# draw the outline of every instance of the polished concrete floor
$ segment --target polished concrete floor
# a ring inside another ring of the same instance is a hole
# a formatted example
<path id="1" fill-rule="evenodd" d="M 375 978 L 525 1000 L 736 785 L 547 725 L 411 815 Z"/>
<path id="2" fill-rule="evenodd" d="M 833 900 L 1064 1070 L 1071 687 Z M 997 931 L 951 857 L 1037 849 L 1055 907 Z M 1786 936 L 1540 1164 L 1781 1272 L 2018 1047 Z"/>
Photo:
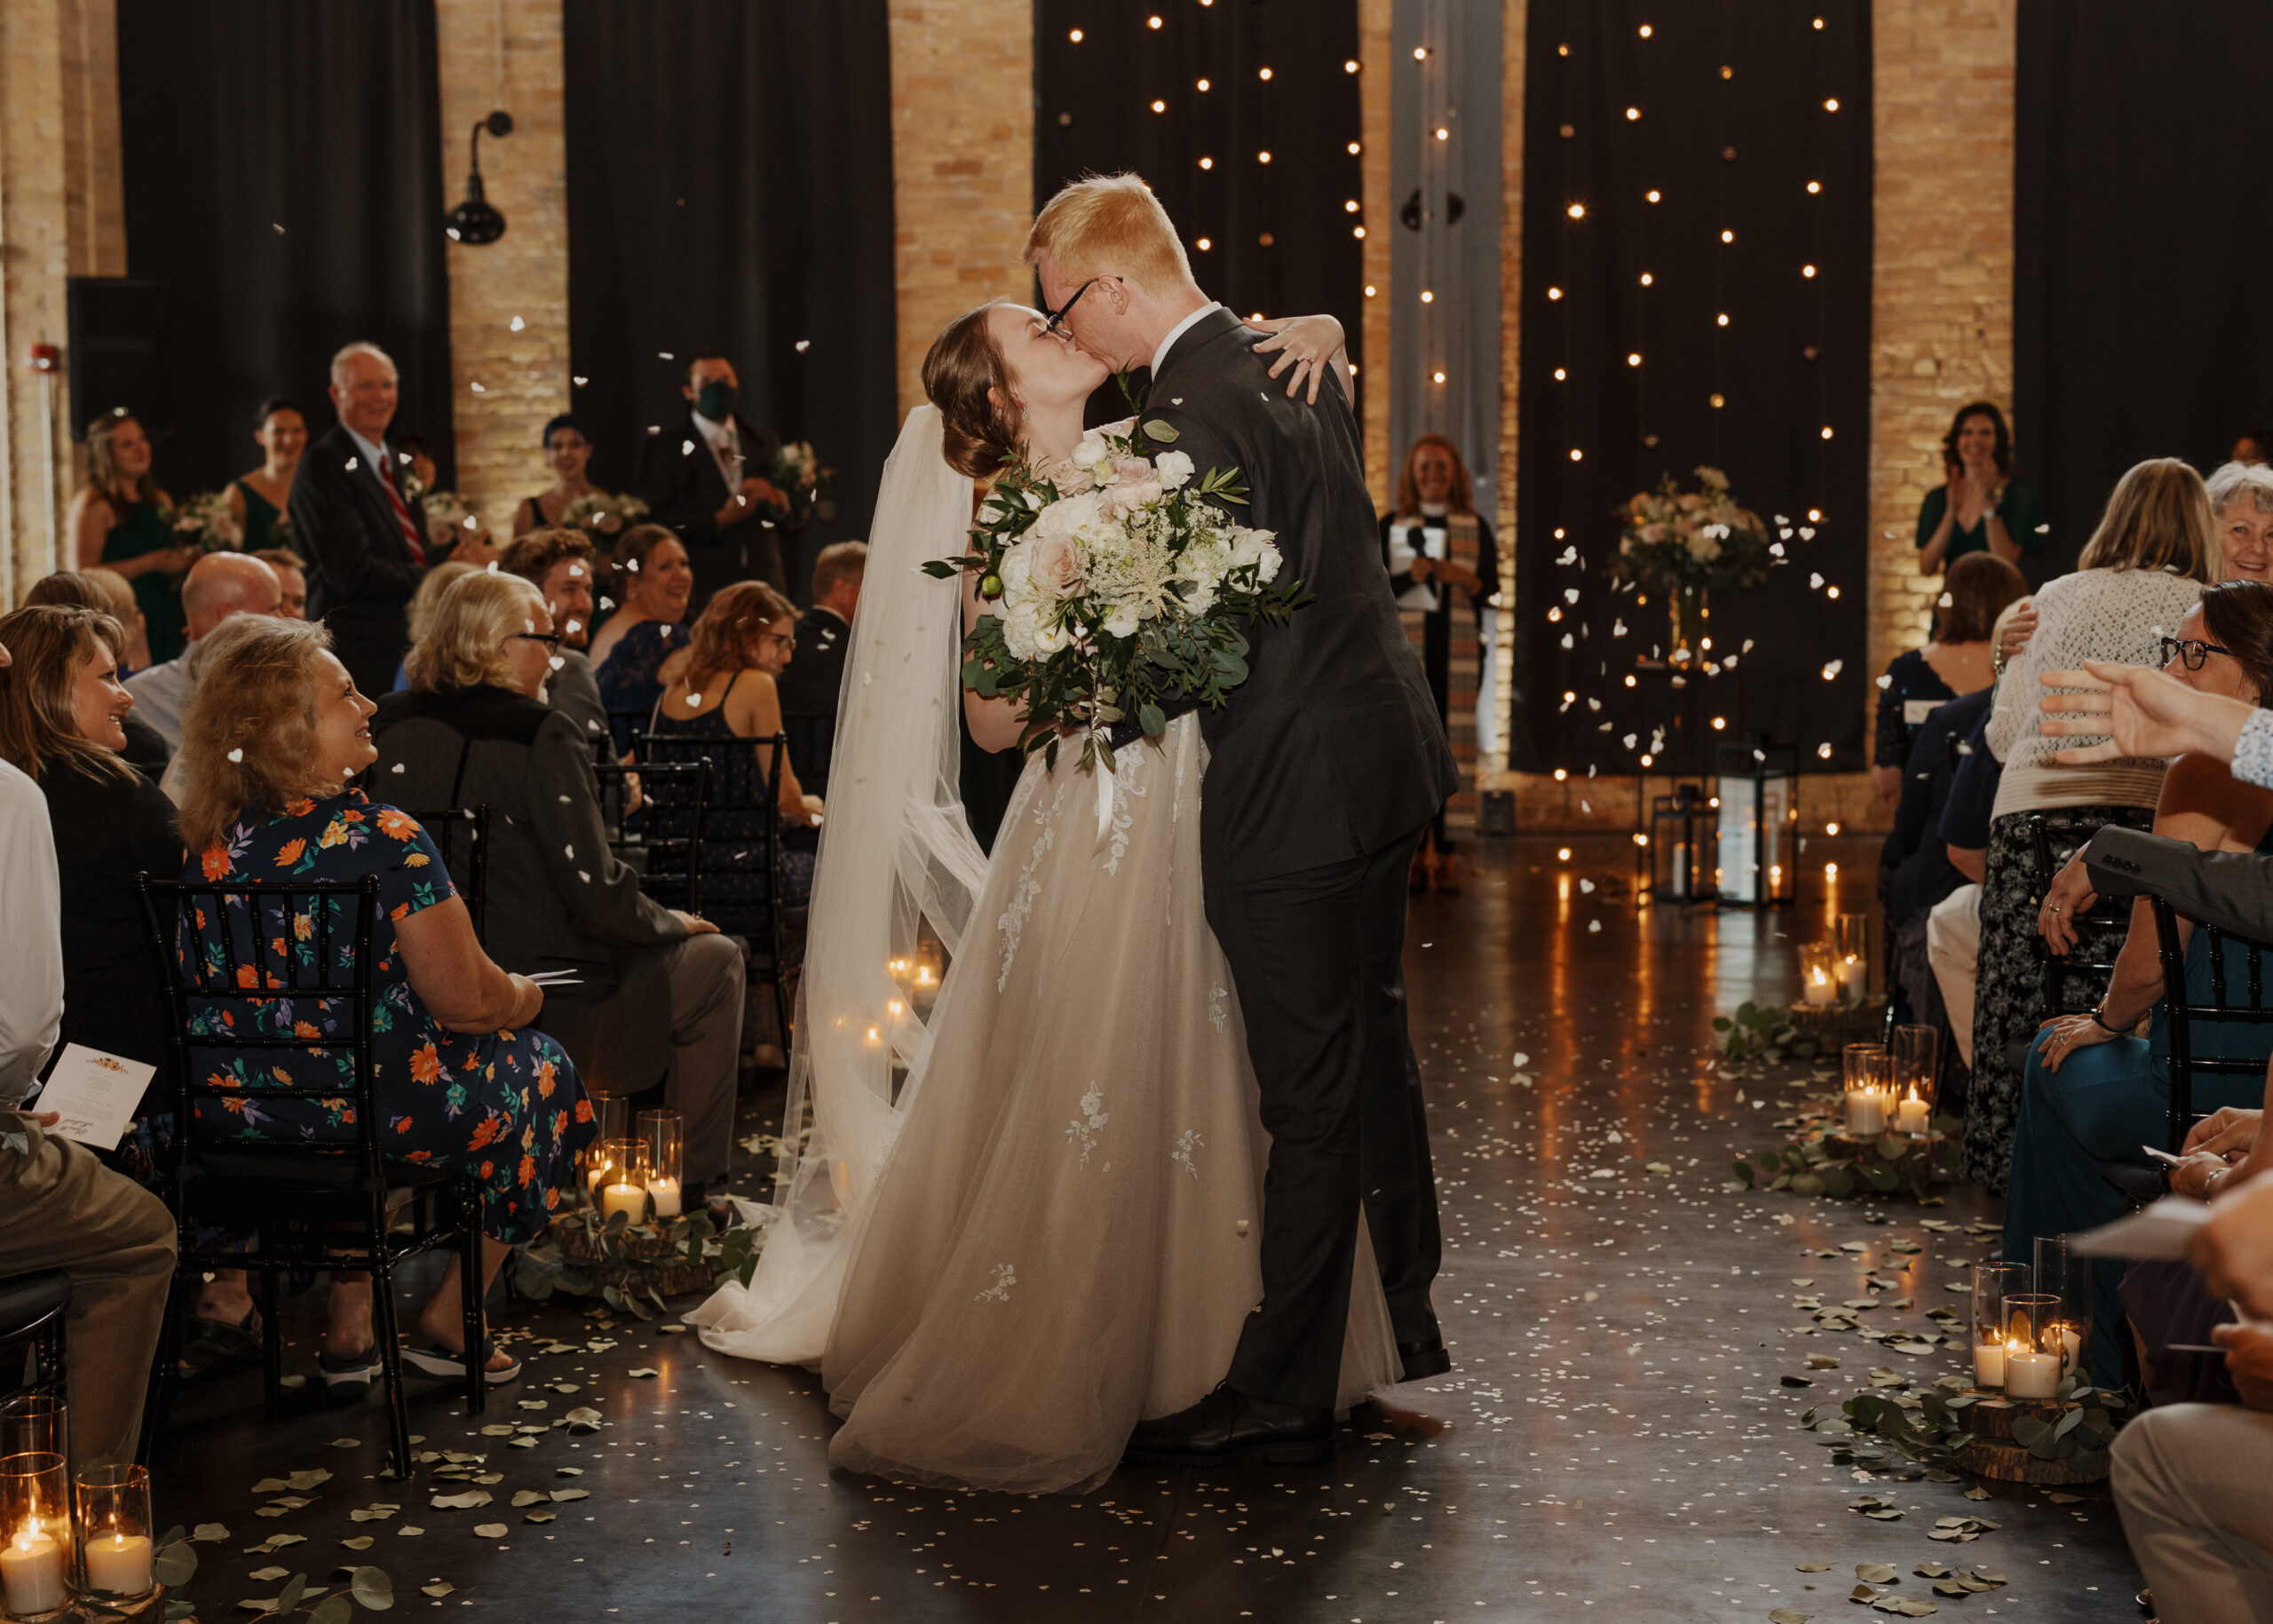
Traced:
<path id="1" fill-rule="evenodd" d="M 1810 1404 L 1837 1403 L 1883 1363 L 1923 1385 L 1949 1364 L 1815 1330 L 1794 1296 L 1864 1297 L 1866 1275 L 1899 1271 L 1915 1307 L 1873 1312 L 1883 1325 L 1919 1324 L 1987 1245 L 1962 1230 L 1990 1208 L 1963 1186 L 1932 1211 L 1724 1192 L 1731 1155 L 1769 1147 L 1793 1077 L 1725 1074 L 1708 1055 L 1711 1018 L 1749 998 L 1794 995 L 1794 942 L 1825 935 L 1835 913 L 1868 907 L 1872 843 L 1818 839 L 1807 853 L 1799 906 L 1771 916 L 1632 905 L 1630 844 L 1532 836 L 1484 844 L 1464 895 L 1415 899 L 1407 955 L 1414 1034 L 1427 1076 L 1448 1246 L 1437 1299 L 1457 1366 L 1451 1376 L 1396 1390 L 1391 1410 L 1353 1417 L 1332 1468 L 1126 1472 L 1082 1500 L 939 1493 L 831 1474 L 824 1449 L 832 1422 L 811 1374 L 719 1359 L 693 1337 L 627 1324 L 599 1333 L 561 1301 L 506 1313 L 528 1373 L 495 1400 L 488 1422 L 543 1421 L 590 1404 L 607 1424 L 578 1438 L 555 1429 L 526 1450 L 479 1434 L 440 1390 L 420 1398 L 413 1422 L 430 1448 L 486 1453 L 492 1505 L 435 1509 L 436 1485 L 380 1481 L 379 1408 L 325 1412 L 303 1388 L 277 1422 L 263 1422 L 255 1376 L 213 1381 L 187 1398 L 157 1477 L 165 1517 L 226 1525 L 193 1590 L 209 1620 L 281 1588 L 251 1574 L 371 1561 L 390 1573 L 400 1607 L 464 1608 L 503 1619 L 1188 1620 L 1764 1620 L 1772 1609 L 1843 1615 L 1859 1563 L 1894 1565 L 1898 1589 L 1959 1616 L 2034 1620 L 2131 1620 L 2136 1577 L 2103 1489 L 2069 1505 L 2004 1485 L 1976 1502 L 1958 1485 L 1871 1478 L 1839 1467 L 1796 1419 Z M 1938 1598 L 1913 1568 L 1933 1562 L 2003 1574 L 2005 1588 L 1962 1599 Z M 256 1481 L 319 1467 L 335 1475 L 280 1516 L 257 1517 Z M 293 1369 L 311 1370 L 317 1294 L 292 1303 Z M 2001 1527 L 1967 1545 L 1928 1539 L 1943 1516 L 1984 1517 Z M 515 1491 L 589 1490 L 532 1524 Z M 1859 1494 L 1882 1495 L 1901 1516 L 1871 1521 L 1849 1506 Z M 751 1100 L 747 1130 L 773 1131 L 773 1101 Z M 360 1523 L 348 1514 L 377 1502 L 402 1509 Z M 290 1534 L 305 1542 L 270 1552 L 247 1549 Z"/>

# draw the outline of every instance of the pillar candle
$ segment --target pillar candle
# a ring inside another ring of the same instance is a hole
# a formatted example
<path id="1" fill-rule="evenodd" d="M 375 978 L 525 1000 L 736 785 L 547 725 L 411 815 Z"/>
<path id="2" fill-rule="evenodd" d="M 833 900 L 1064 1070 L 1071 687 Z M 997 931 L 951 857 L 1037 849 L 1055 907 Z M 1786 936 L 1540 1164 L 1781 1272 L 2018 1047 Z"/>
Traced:
<path id="1" fill-rule="evenodd" d="M 1846 1095 L 1846 1105 L 1848 1137 L 1856 1139 L 1875 1137 L 1883 1131 L 1885 1125 L 1885 1097 L 1874 1089 L 1849 1089 Z"/>
<path id="2" fill-rule="evenodd" d="M 656 1216 L 665 1217 L 680 1216 L 682 1209 L 682 1192 L 679 1179 L 669 1176 L 655 1176 L 647 1182 L 647 1193 L 653 1200 Z"/>
<path id="3" fill-rule="evenodd" d="M 1913 1095 L 1900 1101 L 1897 1109 L 1897 1129 L 1905 1134 L 1920 1134 L 1928 1131 L 1930 1124 L 1930 1105 L 1928 1102 Z"/>
<path id="4" fill-rule="evenodd" d="M 2078 1330 L 2067 1325 L 2062 1325 L 2055 1327 L 2063 1347 L 2061 1372 L 2063 1376 L 2073 1373 L 2079 1366 L 2082 1338 Z"/>
<path id="5" fill-rule="evenodd" d="M 2002 1343 L 1992 1341 L 1975 1343 L 1974 1364 L 1976 1387 L 1994 1389 L 2003 1386 L 2005 1376 L 2005 1350 Z"/>
<path id="6" fill-rule="evenodd" d="M 646 1192 L 642 1186 L 627 1184 L 614 1184 L 606 1186 L 603 1192 L 602 1213 L 604 1220 L 612 1218 L 619 1210 L 625 1213 L 630 1223 L 638 1224 L 644 1218 Z"/>
<path id="7" fill-rule="evenodd" d="M 43 1532 L 36 1517 L 24 1525 L 0 1553 L 0 1591 L 4 1591 L 9 1612 L 19 1615 L 36 1614 L 61 1607 L 68 1599 L 63 1550 L 58 1541 Z"/>
<path id="8" fill-rule="evenodd" d="M 151 1541 L 145 1536 L 115 1533 L 85 1541 L 84 1557 L 88 1586 L 93 1590 L 128 1596 L 141 1596 L 151 1588 L 153 1549 Z"/>
<path id="9" fill-rule="evenodd" d="M 2055 1393 L 2061 1376 L 2061 1359 L 2057 1355 L 2034 1352 L 2016 1343 L 2008 1345 L 2005 1352 L 2005 1390 L 2009 1398 L 2050 1398 Z"/>
<path id="10" fill-rule="evenodd" d="M 1812 1008 L 1829 1007 L 1833 1002 L 1838 991 L 1828 976 L 1818 969 L 1810 974 L 1805 982 L 1803 990 L 1806 1005 Z"/>
<path id="11" fill-rule="evenodd" d="M 1849 955 L 1840 963 L 1838 974 L 1841 990 L 1851 1002 L 1860 1002 L 1867 994 L 1868 963 L 1857 955 Z"/>

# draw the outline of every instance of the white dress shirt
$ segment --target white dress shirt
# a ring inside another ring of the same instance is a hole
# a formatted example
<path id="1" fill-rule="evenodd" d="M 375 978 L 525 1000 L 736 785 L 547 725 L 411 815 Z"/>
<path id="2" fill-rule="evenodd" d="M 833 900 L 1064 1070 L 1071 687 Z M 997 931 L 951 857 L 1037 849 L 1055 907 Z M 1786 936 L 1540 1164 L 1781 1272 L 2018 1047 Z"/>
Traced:
<path id="1" fill-rule="evenodd" d="M 182 744 L 183 717 L 201 677 L 206 638 L 189 641 L 182 654 L 172 660 L 150 666 L 126 679 L 125 686 L 135 701 L 135 714 L 162 736 L 170 749 L 178 752 Z"/>
<path id="2" fill-rule="evenodd" d="M 722 423 L 709 418 L 697 410 L 691 414 L 697 431 L 712 453 L 719 471 L 730 493 L 739 489 L 742 478 L 743 456 L 740 448 L 737 427 L 731 420 Z"/>
<path id="3" fill-rule="evenodd" d="M 1153 353 L 1150 365 L 1152 371 L 1156 377 L 1169 352 L 1179 338 L 1196 323 L 1212 312 L 1224 308 L 1220 301 L 1210 301 L 1178 321 L 1162 339 Z"/>
<path id="4" fill-rule="evenodd" d="M 19 1105 L 59 1039 L 64 997 L 64 978 L 59 935 L 60 908 L 59 881 L 47 804 L 36 782 L 8 763 L 0 760 L 0 1109 Z"/>

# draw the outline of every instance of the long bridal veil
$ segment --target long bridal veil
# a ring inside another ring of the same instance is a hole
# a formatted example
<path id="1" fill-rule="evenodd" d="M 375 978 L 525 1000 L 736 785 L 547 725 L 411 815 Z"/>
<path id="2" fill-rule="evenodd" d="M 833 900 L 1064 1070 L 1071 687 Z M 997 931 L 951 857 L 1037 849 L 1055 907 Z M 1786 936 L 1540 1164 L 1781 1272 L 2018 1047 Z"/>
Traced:
<path id="1" fill-rule="evenodd" d="M 959 794 L 961 580 L 932 580 L 920 566 L 961 551 L 970 518 L 971 483 L 945 463 L 940 415 L 927 403 L 910 412 L 882 478 L 862 593 L 846 661 L 796 1018 L 774 1201 L 761 1259 L 748 1288 L 730 1281 L 686 1318 L 709 1346 L 729 1354 L 780 1363 L 817 1364 L 825 1350 L 859 1212 L 912 1101 L 928 1055 L 927 1004 L 939 969 L 924 957 L 932 939 L 955 955 L 986 875 L 986 859 L 967 827 Z"/>

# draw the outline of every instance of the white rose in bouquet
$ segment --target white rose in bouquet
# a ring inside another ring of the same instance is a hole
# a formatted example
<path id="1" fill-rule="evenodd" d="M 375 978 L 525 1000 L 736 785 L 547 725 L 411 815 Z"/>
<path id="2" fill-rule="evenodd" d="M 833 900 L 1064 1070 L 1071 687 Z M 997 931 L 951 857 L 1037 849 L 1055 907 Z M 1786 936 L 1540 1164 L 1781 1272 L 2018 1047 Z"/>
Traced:
<path id="1" fill-rule="evenodd" d="M 1102 630 L 1113 636 L 1124 638 L 1134 637 L 1137 632 L 1140 622 L 1140 614 L 1136 606 L 1124 603 L 1114 606 L 1103 622 Z"/>
<path id="2" fill-rule="evenodd" d="M 1282 561 L 1282 555 L 1273 543 L 1273 533 L 1240 527 L 1234 540 L 1232 558 L 1233 568 L 1256 565 L 1258 581 L 1266 584 L 1275 580 Z"/>
<path id="3" fill-rule="evenodd" d="M 1101 436 L 1090 432 L 1077 444 L 1070 460 L 1098 486 L 1109 485 L 1113 478 L 1113 456 L 1112 448 Z"/>
<path id="4" fill-rule="evenodd" d="M 1153 460 L 1154 471 L 1159 483 L 1167 489 L 1178 489 L 1190 480 L 1196 469 L 1191 456 L 1180 451 L 1169 450 L 1159 454 Z"/>

